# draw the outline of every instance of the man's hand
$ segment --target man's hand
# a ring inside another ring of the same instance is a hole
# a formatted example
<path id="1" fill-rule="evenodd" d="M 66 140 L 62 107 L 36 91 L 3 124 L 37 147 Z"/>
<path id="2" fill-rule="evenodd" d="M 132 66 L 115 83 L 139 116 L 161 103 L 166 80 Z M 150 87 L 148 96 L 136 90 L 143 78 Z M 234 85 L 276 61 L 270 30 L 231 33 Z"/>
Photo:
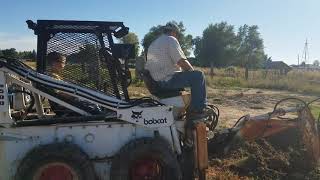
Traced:
<path id="1" fill-rule="evenodd" d="M 180 59 L 177 63 L 178 66 L 181 67 L 182 70 L 185 71 L 193 71 L 194 69 L 191 64 L 190 64 L 188 60 L 184 59 Z"/>

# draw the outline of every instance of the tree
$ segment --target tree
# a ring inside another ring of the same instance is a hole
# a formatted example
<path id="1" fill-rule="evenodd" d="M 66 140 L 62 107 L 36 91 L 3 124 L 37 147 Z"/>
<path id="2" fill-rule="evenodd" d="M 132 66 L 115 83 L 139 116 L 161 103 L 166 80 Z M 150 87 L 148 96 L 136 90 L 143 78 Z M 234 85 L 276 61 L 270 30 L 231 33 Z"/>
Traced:
<path id="1" fill-rule="evenodd" d="M 34 60 L 38 59 L 37 58 L 37 54 L 35 50 L 33 48 L 32 55 Z"/>
<path id="2" fill-rule="evenodd" d="M 313 65 L 315 66 L 319 66 L 320 64 L 319 60 L 314 60 Z"/>
<path id="3" fill-rule="evenodd" d="M 131 32 L 129 33 L 125 36 L 120 39 L 120 42 L 126 44 L 134 44 L 135 46 L 135 52 L 136 56 L 138 56 L 139 50 L 140 46 L 139 48 L 139 43 L 138 36 L 134 33 Z"/>
<path id="4" fill-rule="evenodd" d="M 79 51 L 69 55 L 66 57 L 69 64 L 80 64 L 81 69 L 82 70 L 78 73 L 81 73 L 82 77 L 82 81 L 87 82 L 91 82 L 93 81 L 96 88 L 100 90 L 102 88 L 101 85 L 101 80 L 102 82 L 101 76 L 102 62 L 99 53 L 99 48 L 93 44 L 88 43 L 81 47 L 79 47 Z M 80 69 L 76 68 L 75 71 L 80 70 Z"/>
<path id="5" fill-rule="evenodd" d="M 204 30 L 202 38 L 197 37 L 193 40 L 195 47 L 194 53 L 197 59 L 199 59 L 201 64 L 204 66 L 219 66 L 217 67 L 225 66 L 231 64 L 235 54 L 236 36 L 234 32 L 234 26 L 230 25 L 225 22 L 220 22 L 222 23 L 211 24 Z"/>
<path id="6" fill-rule="evenodd" d="M 4 56 L 14 58 L 18 58 L 18 53 L 15 48 L 9 48 L 11 49 L 6 49 L 2 50 L 3 57 Z"/>
<path id="7" fill-rule="evenodd" d="M 170 22 L 175 24 L 179 27 L 180 33 L 178 38 L 177 38 L 180 44 L 183 51 L 187 57 L 190 56 L 190 52 L 192 48 L 192 35 L 188 34 L 185 33 L 186 29 L 183 24 L 182 22 L 177 23 L 176 21 L 172 21 Z M 163 33 L 163 27 L 165 26 L 159 25 L 155 26 L 154 25 L 144 37 L 142 41 L 142 45 L 144 49 L 144 52 L 147 52 L 147 50 L 150 44 Z"/>
<path id="8" fill-rule="evenodd" d="M 18 57 L 22 59 L 30 59 L 28 60 L 33 59 L 34 59 L 34 55 L 32 51 L 21 51 L 23 52 L 18 52 Z"/>
<path id="9" fill-rule="evenodd" d="M 0 50 L 0 56 L 4 56 L 14 58 L 26 59 L 31 60 L 35 60 L 36 58 L 36 52 L 35 50 L 31 51 L 23 51 L 17 52 L 15 48 L 12 48 L 8 49 Z"/>
<path id="10" fill-rule="evenodd" d="M 235 64 L 243 67 L 250 68 L 254 68 L 261 67 L 265 60 L 267 59 L 265 54 L 264 51 L 263 39 L 260 37 L 260 33 L 258 31 L 258 26 L 254 25 L 253 26 L 249 26 L 245 24 L 239 28 L 237 35 L 237 41 L 238 45 L 237 52 L 236 58 L 237 57 Z"/>
<path id="11" fill-rule="evenodd" d="M 159 25 L 157 26 L 153 26 L 149 31 L 144 37 L 142 41 L 143 50 L 145 53 L 146 55 L 146 53 L 148 49 L 148 48 L 153 41 L 162 34 L 163 30 L 163 26 Z"/>
<path id="12" fill-rule="evenodd" d="M 199 57 L 201 44 L 201 38 L 200 36 L 196 36 L 193 40 L 192 38 L 193 51 L 193 55 L 194 53 L 195 58 L 188 58 L 189 61 L 192 65 L 197 66 L 202 66 L 202 65 L 199 59 L 198 59 Z M 198 58 L 196 58 L 197 56 Z"/>

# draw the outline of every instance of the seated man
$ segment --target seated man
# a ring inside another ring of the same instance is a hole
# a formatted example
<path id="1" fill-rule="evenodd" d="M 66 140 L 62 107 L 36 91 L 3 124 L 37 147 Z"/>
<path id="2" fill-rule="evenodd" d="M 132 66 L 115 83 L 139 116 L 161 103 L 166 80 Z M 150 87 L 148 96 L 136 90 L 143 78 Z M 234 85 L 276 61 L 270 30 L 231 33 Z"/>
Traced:
<path id="1" fill-rule="evenodd" d="M 177 38 L 179 34 L 179 27 L 172 23 L 167 23 L 164 27 L 164 31 L 162 35 L 152 42 L 148 49 L 147 54 L 147 61 L 145 67 L 150 73 L 152 77 L 158 84 L 162 89 L 177 89 L 187 87 L 191 87 L 191 103 L 189 108 L 187 111 L 187 119 L 192 120 L 201 119 L 207 117 L 209 114 L 206 104 L 206 87 L 204 74 L 200 71 L 195 70 L 192 66 L 188 61 L 181 48 Z"/>
<path id="2" fill-rule="evenodd" d="M 66 57 L 61 54 L 57 52 L 52 52 L 47 55 L 47 58 L 48 70 L 47 74 L 52 77 L 58 80 L 63 80 L 63 78 L 61 75 L 66 63 Z M 78 107 L 79 108 L 91 113 L 97 113 L 97 114 L 101 113 L 101 111 L 99 107 L 88 102 L 82 101 L 81 101 L 77 98 L 69 95 L 58 90 L 53 90 L 55 94 L 57 94 L 59 97 L 61 99 Z M 66 116 L 64 115 L 70 116 L 74 116 L 78 115 L 78 114 L 56 103 L 49 100 L 50 105 L 52 109 L 56 114 L 58 116 Z"/>
<path id="3" fill-rule="evenodd" d="M 52 77 L 58 80 L 63 80 L 61 74 L 65 66 L 66 61 L 66 57 L 61 54 L 57 52 L 52 52 L 47 55 L 47 61 L 48 69 L 47 74 Z M 53 112 L 58 116 L 70 116 L 70 114 L 75 115 L 79 115 L 71 111 L 63 106 L 54 102 L 50 100 L 49 99 L 49 103 Z M 60 99 L 74 100 L 76 99 L 72 97 L 67 94 L 64 93 L 59 91 L 60 90 L 50 90 L 50 92 L 55 93 L 59 95 Z"/>
<path id="4" fill-rule="evenodd" d="M 48 72 L 48 76 L 49 75 L 54 78 L 60 80 L 62 80 L 61 73 L 63 70 L 65 66 L 66 61 L 66 57 L 61 54 L 57 52 L 52 52 L 47 55 L 47 63 L 49 68 Z"/>

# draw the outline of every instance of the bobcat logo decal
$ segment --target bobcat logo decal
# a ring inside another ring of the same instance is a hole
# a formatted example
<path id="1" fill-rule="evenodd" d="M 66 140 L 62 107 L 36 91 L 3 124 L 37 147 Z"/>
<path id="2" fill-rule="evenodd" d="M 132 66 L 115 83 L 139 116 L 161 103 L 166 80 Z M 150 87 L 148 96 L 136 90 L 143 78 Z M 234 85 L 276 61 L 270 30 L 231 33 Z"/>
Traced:
<path id="1" fill-rule="evenodd" d="M 139 118 L 140 120 L 142 117 L 142 113 L 143 111 L 138 112 L 132 111 L 132 113 L 131 118 L 136 120 L 137 123 Z"/>

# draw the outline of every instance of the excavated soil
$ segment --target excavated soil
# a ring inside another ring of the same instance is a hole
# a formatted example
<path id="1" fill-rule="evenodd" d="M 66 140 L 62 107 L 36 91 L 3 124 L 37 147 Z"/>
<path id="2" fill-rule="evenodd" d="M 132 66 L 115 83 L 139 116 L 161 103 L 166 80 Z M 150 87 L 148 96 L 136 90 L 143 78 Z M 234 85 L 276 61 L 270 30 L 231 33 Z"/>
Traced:
<path id="1" fill-rule="evenodd" d="M 291 129 L 265 139 L 261 139 L 251 142 L 239 142 L 231 146 L 227 152 L 224 151 L 228 143 L 228 138 L 223 137 L 216 137 L 221 135 L 217 135 L 212 139 L 209 140 L 208 146 L 210 161 L 210 167 L 208 171 L 208 179 L 268 179 L 272 180 L 277 179 L 300 180 L 305 179 L 316 180 L 320 180 L 320 168 L 310 163 L 312 162 L 306 151 L 301 139 L 300 131 L 297 129 Z M 225 142 L 220 140 L 224 138 Z"/>
<path id="2" fill-rule="evenodd" d="M 265 139 L 261 139 L 251 142 L 240 142 L 231 146 L 228 151 L 225 151 L 229 140 L 225 134 L 217 133 L 210 139 L 208 144 L 209 158 L 209 168 L 207 172 L 207 176 L 209 180 L 218 179 L 273 179 L 279 179 L 302 180 L 306 179 L 315 180 L 320 180 L 320 167 L 312 164 L 310 159 L 301 140 L 301 135 L 299 129 L 291 129 Z M 233 93 L 229 91 L 218 98 L 211 98 L 211 102 L 219 102 L 218 106 L 222 112 L 222 121 L 220 118 L 219 131 L 224 128 L 233 125 L 237 118 L 245 114 L 251 114 L 255 115 L 270 112 L 277 101 L 288 95 L 288 94 L 258 92 Z M 291 102 L 284 105 L 288 107 L 295 105 Z"/>
<path id="3" fill-rule="evenodd" d="M 209 155 L 209 168 L 207 171 L 207 180 L 234 180 L 241 179 L 274 180 L 278 179 L 303 180 L 320 180 L 320 167 L 315 167 L 310 164 L 310 160 L 306 153 L 304 146 L 300 141 L 300 135 L 298 130 L 291 130 L 276 135 L 267 139 L 262 139 L 252 142 L 244 142 L 234 145 L 226 153 L 224 151 L 228 141 L 223 135 L 217 135 L 210 134 L 211 139 L 209 139 L 208 147 Z M 220 110 L 220 118 L 217 131 L 221 131 L 223 129 L 232 127 L 237 120 L 242 116 L 248 114 L 252 116 L 264 114 L 273 110 L 275 104 L 283 98 L 294 97 L 309 101 L 318 97 L 283 91 L 278 91 L 255 89 L 246 89 L 242 88 L 236 89 L 221 89 L 207 88 L 209 102 L 216 105 Z M 141 90 L 141 88 L 136 88 L 132 90 L 137 93 L 131 96 L 144 96 L 149 93 L 145 90 Z M 282 108 L 291 107 L 295 107 L 298 102 L 287 102 L 281 105 Z M 316 105 L 320 106 L 319 101 Z"/>

